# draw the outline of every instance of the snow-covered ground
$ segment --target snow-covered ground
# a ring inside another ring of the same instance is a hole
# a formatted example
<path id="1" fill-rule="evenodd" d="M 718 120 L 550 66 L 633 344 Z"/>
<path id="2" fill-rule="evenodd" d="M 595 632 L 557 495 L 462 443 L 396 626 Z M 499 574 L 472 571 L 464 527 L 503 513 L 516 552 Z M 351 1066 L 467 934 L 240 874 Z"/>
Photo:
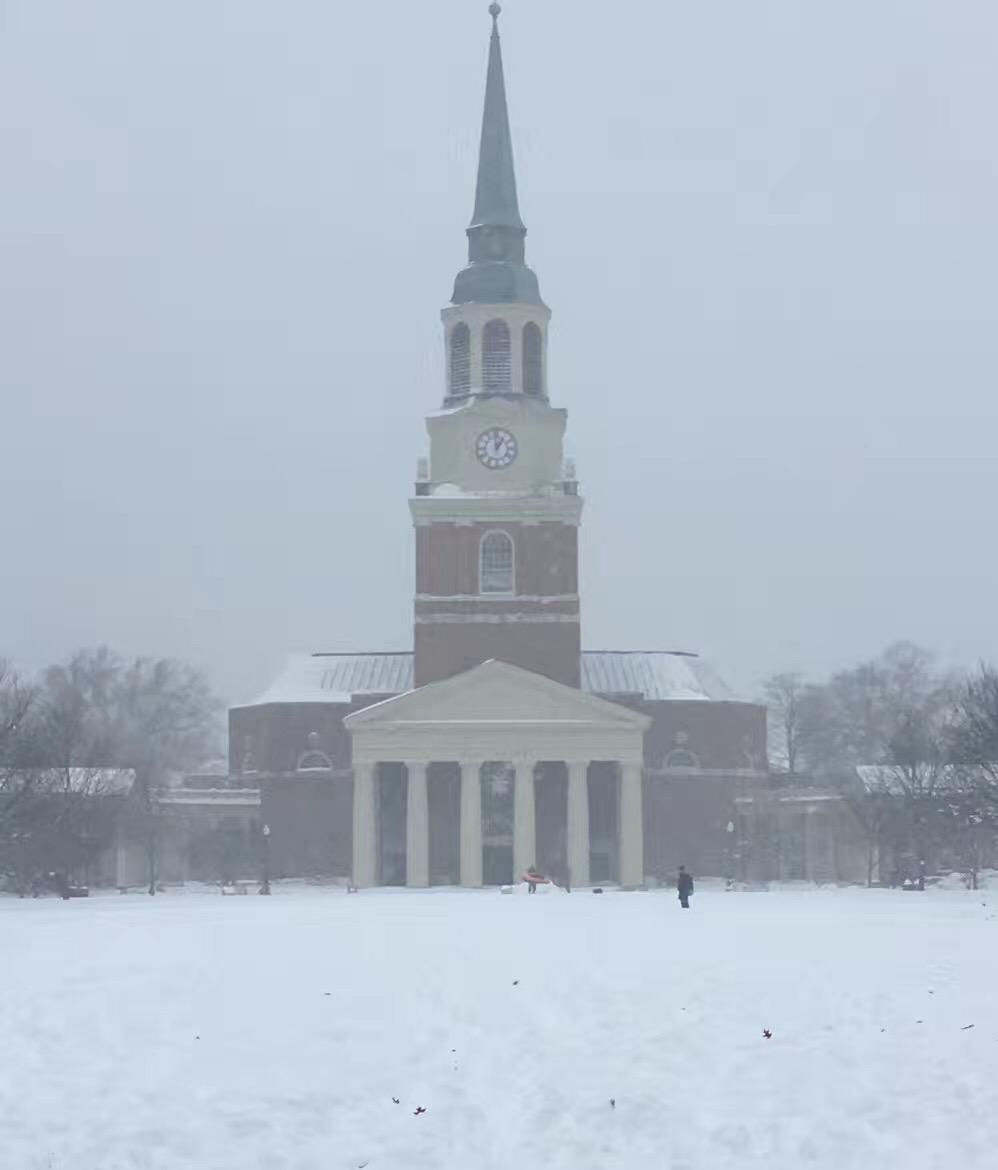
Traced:
<path id="1" fill-rule="evenodd" d="M 283 888 L 271 899 L 171 892 L 159 898 L 111 895 L 78 902 L 0 900 L 0 1165 L 11 1170 L 493 1170 L 749 1170 L 883 1170 L 989 1170 L 998 1163 L 998 895 L 948 891 L 914 894 L 856 891 L 753 893 L 698 892 L 689 915 L 666 893 L 518 897 L 451 891 L 345 893 Z"/>

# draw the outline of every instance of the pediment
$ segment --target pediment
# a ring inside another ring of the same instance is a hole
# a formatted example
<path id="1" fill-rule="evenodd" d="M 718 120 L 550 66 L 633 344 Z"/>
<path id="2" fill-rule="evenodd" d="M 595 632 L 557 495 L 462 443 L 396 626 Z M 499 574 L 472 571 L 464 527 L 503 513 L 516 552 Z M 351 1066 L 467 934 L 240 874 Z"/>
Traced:
<path id="1" fill-rule="evenodd" d="M 517 667 L 493 660 L 446 680 L 428 685 L 373 705 L 347 717 L 344 722 L 350 730 L 376 726 L 455 725 L 535 727 L 541 725 L 569 730 L 573 726 L 643 732 L 651 722 L 646 715 Z"/>

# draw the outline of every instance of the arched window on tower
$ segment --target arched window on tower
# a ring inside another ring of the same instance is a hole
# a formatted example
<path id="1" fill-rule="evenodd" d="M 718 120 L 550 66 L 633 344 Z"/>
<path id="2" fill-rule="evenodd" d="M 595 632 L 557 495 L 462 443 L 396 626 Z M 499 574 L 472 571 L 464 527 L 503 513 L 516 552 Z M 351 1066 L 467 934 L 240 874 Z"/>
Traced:
<path id="1" fill-rule="evenodd" d="M 544 391 L 543 380 L 543 335 L 537 324 L 530 322 L 523 329 L 523 390 L 526 395 L 543 396 Z"/>
<path id="2" fill-rule="evenodd" d="M 503 319 L 493 319 L 485 325 L 483 333 L 483 387 L 486 393 L 509 393 L 511 389 L 511 342 L 509 326 Z"/>
<path id="3" fill-rule="evenodd" d="M 481 594 L 511 594 L 515 592 L 515 575 L 513 542 L 506 532 L 493 531 L 485 534 L 480 544 L 479 586 Z"/>
<path id="4" fill-rule="evenodd" d="M 460 321 L 451 332 L 450 341 L 450 376 L 449 391 L 452 396 L 466 395 L 470 392 L 471 376 L 471 344 L 470 329 L 466 323 Z"/>

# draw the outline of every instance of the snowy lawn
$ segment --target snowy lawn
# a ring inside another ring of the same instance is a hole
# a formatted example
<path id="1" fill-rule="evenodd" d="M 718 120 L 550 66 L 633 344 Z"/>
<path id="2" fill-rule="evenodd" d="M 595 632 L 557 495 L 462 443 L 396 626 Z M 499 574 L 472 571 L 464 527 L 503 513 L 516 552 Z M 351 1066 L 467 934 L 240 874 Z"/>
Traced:
<path id="1" fill-rule="evenodd" d="M 724 1167 L 841 1170 L 991 1170 L 998 1162 L 998 895 L 945 892 L 698 893 L 688 915 L 666 893 L 517 897 L 453 891 L 361 893 L 279 888 L 271 899 L 186 893 L 97 897 L 79 902 L 0 900 L 0 1165 L 11 1170 L 485 1170 L 720 1170 Z"/>

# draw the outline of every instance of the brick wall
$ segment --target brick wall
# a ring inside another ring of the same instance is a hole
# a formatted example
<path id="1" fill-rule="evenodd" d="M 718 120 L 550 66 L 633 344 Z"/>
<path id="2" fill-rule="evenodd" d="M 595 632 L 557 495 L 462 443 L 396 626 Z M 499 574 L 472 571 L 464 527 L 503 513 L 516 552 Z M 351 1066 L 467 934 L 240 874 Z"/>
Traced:
<path id="1" fill-rule="evenodd" d="M 727 876 L 728 860 L 727 851 L 735 844 L 726 830 L 727 823 L 736 821 L 735 799 L 746 781 L 736 776 L 678 776 L 646 775 L 644 783 L 645 874 L 665 880 L 672 879 L 680 864 L 684 864 L 695 876 Z"/>
<path id="2" fill-rule="evenodd" d="M 444 522 L 416 528 L 415 681 L 417 687 L 449 677 L 485 660 L 499 659 L 576 687 L 580 685 L 580 639 L 577 560 L 578 529 L 560 522 L 459 524 Z M 515 597 L 503 598 L 479 594 L 479 553 L 482 537 L 494 529 L 507 533 L 514 543 Z"/>
<path id="3" fill-rule="evenodd" d="M 645 738 L 645 759 L 647 768 L 661 768 L 671 752 L 678 749 L 692 752 L 706 770 L 765 769 L 767 753 L 766 708 L 755 704 L 736 702 L 707 702 L 677 701 L 670 702 L 642 703 L 639 708 L 652 716 L 654 721 Z"/>
<path id="4" fill-rule="evenodd" d="M 416 594 L 437 596 L 478 595 L 479 550 L 482 538 L 486 532 L 497 530 L 507 533 L 515 544 L 516 592 L 523 595 L 553 596 L 578 593 L 578 528 L 558 522 L 544 522 L 529 525 L 503 522 L 457 525 L 451 521 L 416 527 Z"/>
<path id="5" fill-rule="evenodd" d="M 348 877 L 352 862 L 352 814 L 353 786 L 350 777 L 325 777 L 267 778 L 261 785 L 261 820 L 270 827 L 270 868 L 273 877 L 307 877 L 320 875 Z"/>
<path id="6" fill-rule="evenodd" d="M 484 661 L 497 659 L 551 678 L 566 685 L 576 687 L 580 686 L 580 628 L 578 623 L 557 622 L 545 624 L 502 624 L 476 623 L 454 624 L 417 624 L 415 628 L 415 685 L 419 686 L 450 677 Z"/>
<path id="7" fill-rule="evenodd" d="M 233 775 L 242 773 L 246 754 L 251 753 L 256 772 L 277 773 L 294 771 L 302 754 L 310 750 L 309 737 L 314 731 L 320 737 L 316 748 L 331 758 L 334 767 L 348 769 L 351 763 L 351 740 L 342 722 L 346 715 L 373 701 L 365 699 L 361 704 L 339 704 L 333 703 L 271 704 L 231 709 L 229 713 L 229 768 Z"/>

